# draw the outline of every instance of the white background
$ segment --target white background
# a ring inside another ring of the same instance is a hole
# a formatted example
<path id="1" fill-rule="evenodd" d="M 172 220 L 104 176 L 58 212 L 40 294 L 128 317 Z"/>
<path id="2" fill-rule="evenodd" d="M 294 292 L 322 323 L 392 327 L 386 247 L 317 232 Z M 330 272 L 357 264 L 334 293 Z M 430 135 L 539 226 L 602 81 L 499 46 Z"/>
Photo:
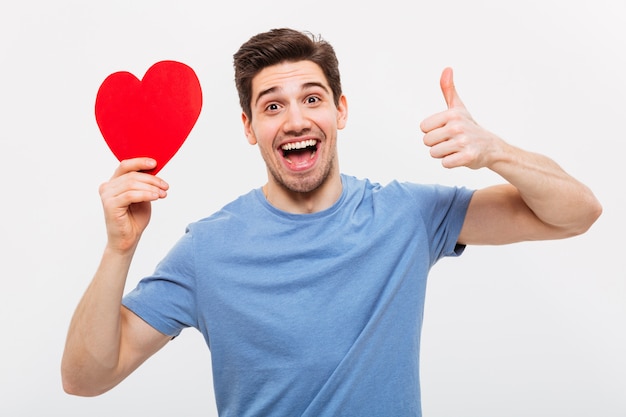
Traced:
<path id="1" fill-rule="evenodd" d="M 437 83 L 443 67 L 452 65 L 459 94 L 477 121 L 516 145 L 548 155 L 592 188 L 604 206 L 604 214 L 587 234 L 564 241 L 525 243 L 500 247 L 470 247 L 461 258 L 444 260 L 433 269 L 429 283 L 422 346 L 423 409 L 425 416 L 626 417 L 626 270 L 622 248 L 625 229 L 624 148 L 626 117 L 626 15 L 624 1 L 408 1 L 361 2 L 235 1 L 212 5 L 207 1 L 3 1 L 0 10 L 0 80 L 1 275 L 0 414 L 6 416 L 216 415 L 210 375 L 210 354 L 198 332 L 188 329 L 115 389 L 97 398 L 76 398 L 62 392 L 59 369 L 66 330 L 74 308 L 97 266 L 105 235 L 97 187 L 111 175 L 117 163 L 98 131 L 93 109 L 97 88 L 109 73 L 126 69 L 141 78 L 150 65 L 164 59 L 180 60 L 194 68 L 204 89 L 204 106 L 196 126 L 178 154 L 159 174 L 172 185 L 168 198 L 153 205 L 153 219 L 138 250 L 128 283 L 130 289 L 141 276 L 149 273 L 190 222 L 210 214 L 235 197 L 264 183 L 266 173 L 257 149 L 248 145 L 243 134 L 232 71 L 232 53 L 251 36 L 274 27 L 288 26 L 320 34 L 336 47 L 350 111 L 348 127 L 340 133 L 341 171 L 385 183 L 392 179 L 483 187 L 501 180 L 490 172 L 443 169 L 423 145 L 418 122 L 446 106 Z"/>

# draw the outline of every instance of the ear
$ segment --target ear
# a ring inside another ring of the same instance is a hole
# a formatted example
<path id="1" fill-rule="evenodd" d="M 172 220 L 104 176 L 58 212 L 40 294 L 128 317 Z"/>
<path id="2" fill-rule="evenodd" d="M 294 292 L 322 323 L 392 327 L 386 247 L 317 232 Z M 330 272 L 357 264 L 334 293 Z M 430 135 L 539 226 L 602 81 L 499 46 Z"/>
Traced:
<path id="1" fill-rule="evenodd" d="M 337 129 L 343 129 L 347 123 L 348 113 L 348 109 L 347 100 L 344 94 L 339 98 L 339 103 L 337 107 L 338 112 L 337 113 Z"/>
<path id="2" fill-rule="evenodd" d="M 257 140 L 253 130 L 251 126 L 251 120 L 249 119 L 248 118 L 244 112 L 243 111 L 241 116 L 244 127 L 244 132 L 246 136 L 248 141 L 251 145 L 255 145 L 257 144 Z"/>

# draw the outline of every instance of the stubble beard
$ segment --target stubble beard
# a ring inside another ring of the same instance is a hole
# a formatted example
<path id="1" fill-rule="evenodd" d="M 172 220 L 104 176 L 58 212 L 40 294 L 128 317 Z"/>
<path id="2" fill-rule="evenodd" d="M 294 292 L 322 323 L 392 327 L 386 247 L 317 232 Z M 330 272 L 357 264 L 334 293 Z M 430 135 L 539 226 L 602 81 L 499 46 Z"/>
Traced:
<path id="1" fill-rule="evenodd" d="M 327 182 L 337 163 L 336 158 L 336 153 L 333 153 L 327 160 L 323 161 L 323 167 L 321 167 L 321 171 L 316 170 L 316 171 L 293 176 L 284 176 L 279 172 L 268 164 L 268 170 L 274 181 L 274 182 L 284 190 L 291 193 L 298 193 L 305 194 L 310 193 L 318 189 Z"/>

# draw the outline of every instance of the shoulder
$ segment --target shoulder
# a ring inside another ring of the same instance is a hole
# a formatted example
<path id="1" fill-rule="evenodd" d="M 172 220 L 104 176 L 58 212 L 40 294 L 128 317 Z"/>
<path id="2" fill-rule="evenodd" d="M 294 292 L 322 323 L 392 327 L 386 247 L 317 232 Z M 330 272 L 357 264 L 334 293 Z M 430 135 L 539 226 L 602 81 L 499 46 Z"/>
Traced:
<path id="1" fill-rule="evenodd" d="M 204 231 L 211 231 L 222 228 L 232 228 L 234 224 L 246 224 L 247 214 L 257 212 L 260 204 L 258 196 L 259 190 L 254 189 L 238 197 L 207 217 L 202 218 L 191 223 L 187 227 L 187 233 L 200 233 Z"/>
<path id="2" fill-rule="evenodd" d="M 373 182 L 368 179 L 359 179 L 351 176 L 343 175 L 344 185 L 349 192 L 356 193 L 362 192 L 366 194 L 370 194 L 376 199 L 393 203 L 425 204 L 430 205 L 438 201 L 445 202 L 457 199 L 465 200 L 469 200 L 473 191 L 463 187 L 440 185 L 442 184 L 428 184 L 394 180 L 384 185 L 377 182 Z"/>
<path id="3" fill-rule="evenodd" d="M 418 220 L 426 224 L 440 224 L 445 221 L 464 217 L 474 191 L 464 187 L 450 186 L 435 184 L 426 184 L 395 180 L 383 185 L 371 181 L 367 179 L 358 179 L 344 175 L 344 186 L 348 194 L 348 206 L 353 208 L 353 213 L 360 213 L 387 222 L 393 222 L 393 219 L 401 219 L 406 222 L 414 220 Z"/>

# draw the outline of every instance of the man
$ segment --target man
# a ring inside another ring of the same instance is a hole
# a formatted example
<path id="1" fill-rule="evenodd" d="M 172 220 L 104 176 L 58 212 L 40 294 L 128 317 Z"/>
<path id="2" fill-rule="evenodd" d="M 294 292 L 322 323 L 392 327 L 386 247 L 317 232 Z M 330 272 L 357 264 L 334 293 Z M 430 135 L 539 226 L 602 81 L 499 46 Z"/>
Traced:
<path id="1" fill-rule="evenodd" d="M 591 191 L 546 157 L 515 148 L 474 122 L 456 92 L 450 68 L 443 71 L 440 85 L 449 109 L 425 119 L 420 125 L 431 154 L 446 167 L 489 168 L 509 183 L 480 190 L 393 182 L 385 186 L 341 174 L 337 161 L 337 132 L 345 126 L 348 114 L 347 98 L 342 94 L 337 60 L 332 47 L 323 40 L 289 29 L 277 29 L 251 37 L 234 56 L 236 83 L 241 102 L 243 127 L 248 141 L 259 148 L 268 170 L 267 183 L 230 203 L 212 216 L 194 223 L 155 270 L 132 291 L 123 296 L 127 273 L 137 244 L 150 218 L 150 202 L 166 197 L 168 186 L 162 179 L 140 172 L 155 166 L 148 157 L 122 161 L 111 179 L 100 187 L 108 238 L 102 260 L 71 321 L 62 367 L 64 389 L 69 393 L 92 397 L 112 388 L 188 326 L 201 330 L 210 348 L 217 407 L 221 416 L 420 416 L 419 348 L 426 279 L 430 267 L 442 257 L 459 255 L 467 244 L 503 244 L 521 241 L 564 238 L 586 232 L 602 211 Z"/>

